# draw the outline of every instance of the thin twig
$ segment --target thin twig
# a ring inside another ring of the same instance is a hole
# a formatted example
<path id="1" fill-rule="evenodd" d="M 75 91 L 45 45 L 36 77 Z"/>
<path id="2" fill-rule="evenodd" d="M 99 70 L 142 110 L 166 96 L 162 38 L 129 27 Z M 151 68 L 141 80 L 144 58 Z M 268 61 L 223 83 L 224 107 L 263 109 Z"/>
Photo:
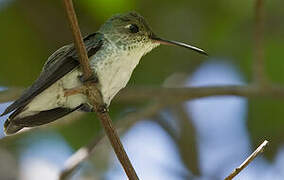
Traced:
<path id="1" fill-rule="evenodd" d="M 84 83 L 85 88 L 85 93 L 92 104 L 97 115 L 101 122 L 108 137 L 115 152 L 127 175 L 130 180 L 137 180 L 138 177 L 126 153 L 120 140 L 118 135 L 113 127 L 111 119 L 109 115 L 106 111 L 102 111 L 100 107 L 104 107 L 104 103 L 102 99 L 101 93 L 99 91 L 96 87 L 94 83 Z M 63 0 L 70 24 L 75 42 L 76 49 L 79 54 L 79 57 L 85 80 L 90 79 L 93 75 L 89 62 L 87 54 L 78 24 L 75 12 L 73 6 L 72 0 Z"/>
<path id="2" fill-rule="evenodd" d="M 254 37 L 254 61 L 253 65 L 254 71 L 254 80 L 256 84 L 264 86 L 265 85 L 267 85 L 268 80 L 266 76 L 264 62 L 264 50 L 263 46 L 264 36 L 264 11 L 263 0 L 256 0 L 255 9 L 255 18 Z"/>
<path id="3" fill-rule="evenodd" d="M 265 147 L 267 146 L 269 142 L 266 140 L 249 156 L 238 168 L 237 168 L 228 176 L 224 179 L 227 180 L 231 180 L 237 175 L 251 162 L 261 153 L 263 152 Z"/>

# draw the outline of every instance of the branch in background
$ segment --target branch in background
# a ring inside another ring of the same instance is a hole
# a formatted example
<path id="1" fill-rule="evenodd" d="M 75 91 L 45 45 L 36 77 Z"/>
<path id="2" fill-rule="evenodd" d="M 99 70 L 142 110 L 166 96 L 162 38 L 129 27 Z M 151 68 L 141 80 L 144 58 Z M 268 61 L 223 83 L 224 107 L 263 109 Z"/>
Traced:
<path id="1" fill-rule="evenodd" d="M 269 142 L 266 140 L 249 156 L 238 168 L 236 168 L 227 178 L 226 176 L 225 180 L 231 180 L 237 175 L 250 163 L 261 153 L 263 152 L 265 147 L 267 146 Z"/>
<path id="2" fill-rule="evenodd" d="M 85 83 L 84 85 L 85 89 L 85 93 L 88 98 L 92 104 L 97 115 L 101 122 L 108 137 L 115 152 L 127 175 L 130 180 L 137 180 L 138 177 L 130 161 L 116 132 L 114 128 L 110 117 L 107 111 L 100 109 L 105 106 L 103 100 L 99 91 L 94 83 Z M 83 74 L 85 80 L 92 79 L 93 75 L 89 62 L 87 54 L 78 24 L 72 1 L 73 0 L 63 0 L 70 24 L 75 42 L 76 49 L 78 54 L 79 54 L 79 58 Z"/>
<path id="3" fill-rule="evenodd" d="M 248 86 L 218 86 L 196 87 L 173 88 L 153 87 L 143 87 L 127 88 L 121 91 L 114 100 L 120 102 L 128 102 L 143 101 L 153 99 L 154 96 L 156 100 L 168 101 L 166 103 L 184 102 L 183 101 L 199 98 L 211 96 L 230 96 L 228 95 L 247 97 L 249 98 L 254 97 L 263 97 L 280 98 L 284 98 L 284 87 L 279 86 L 275 85 L 264 88 L 256 86 L 246 85 Z"/>
<path id="4" fill-rule="evenodd" d="M 251 98 L 252 97 L 261 97 L 280 98 L 284 98 L 284 87 L 277 85 L 270 85 L 264 88 L 250 85 L 244 86 L 218 86 L 196 87 L 173 88 L 153 87 L 129 87 L 124 89 L 120 91 L 116 97 L 114 98 L 114 102 L 134 102 L 139 101 L 152 100 L 154 96 L 157 100 L 161 99 L 162 100 L 166 99 L 180 102 L 198 98 L 208 97 L 213 96 L 229 96 L 231 95 Z M 0 102 L 6 102 L 15 100 L 21 93 L 24 89 L 18 88 L 16 89 L 9 89 L 4 91 L 0 91 Z M 166 103 L 171 103 L 170 101 Z"/>
<path id="5" fill-rule="evenodd" d="M 63 169 L 60 174 L 59 176 L 59 180 L 68 178 L 79 166 L 82 162 L 83 162 L 88 158 L 89 158 L 95 149 L 96 145 L 100 142 L 105 135 L 104 135 L 102 131 L 100 134 L 93 138 L 91 142 L 86 146 L 82 147 L 78 150 L 70 157 L 67 159 L 64 165 Z"/>
<path id="6" fill-rule="evenodd" d="M 71 175 L 80 165 L 83 162 L 91 156 L 95 149 L 97 144 L 102 141 L 103 138 L 105 138 L 105 134 L 103 132 L 98 135 L 98 136 L 94 137 L 92 141 L 87 145 L 83 147 L 82 147 L 70 157 L 68 159 L 65 163 L 63 169 L 60 174 L 60 179 L 63 179 Z M 137 112 L 131 113 L 127 116 L 115 122 L 115 126 L 120 134 L 126 129 L 127 129 L 132 126 L 138 121 L 143 118 L 148 117 L 150 117 L 156 114 L 163 106 L 159 104 L 155 103 L 154 103 Z"/>
<path id="7" fill-rule="evenodd" d="M 178 144 L 177 145 L 181 159 L 185 166 L 186 167 L 190 170 L 195 177 L 197 177 L 201 175 L 200 168 L 199 170 L 200 165 L 199 162 L 198 149 L 196 129 L 193 122 L 190 112 L 188 111 L 187 110 L 183 104 L 179 104 L 181 105 L 176 105 L 174 106 L 172 112 L 174 116 L 175 114 L 177 121 L 176 123 L 179 127 L 179 134 L 176 140 L 174 141 Z"/>
<path id="8" fill-rule="evenodd" d="M 256 84 L 264 86 L 267 85 L 268 80 L 265 72 L 264 59 L 264 50 L 263 46 L 264 42 L 264 11 L 263 0 L 256 0 L 255 9 L 255 18 L 254 37 L 254 55 L 253 72 L 254 80 Z"/>

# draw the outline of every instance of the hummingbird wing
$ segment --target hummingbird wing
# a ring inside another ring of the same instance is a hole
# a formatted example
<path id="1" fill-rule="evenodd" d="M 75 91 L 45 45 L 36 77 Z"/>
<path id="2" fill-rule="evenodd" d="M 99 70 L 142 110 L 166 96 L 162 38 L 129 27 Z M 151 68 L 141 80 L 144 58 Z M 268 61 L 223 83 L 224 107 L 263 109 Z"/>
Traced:
<path id="1" fill-rule="evenodd" d="M 1 116 L 5 115 L 17 109 L 19 109 L 14 113 L 18 114 L 21 110 L 25 106 L 35 97 L 65 75 L 76 67 L 78 67 L 80 64 L 78 60 L 78 56 L 74 47 L 74 44 L 70 44 L 59 49 L 49 57 L 47 61 L 44 66 L 43 70 L 38 78 L 31 87 L 24 92 L 21 97 L 8 107 Z M 92 56 L 101 48 L 103 35 L 99 33 L 93 33 L 84 38 L 84 41 L 88 55 L 88 58 Z"/>

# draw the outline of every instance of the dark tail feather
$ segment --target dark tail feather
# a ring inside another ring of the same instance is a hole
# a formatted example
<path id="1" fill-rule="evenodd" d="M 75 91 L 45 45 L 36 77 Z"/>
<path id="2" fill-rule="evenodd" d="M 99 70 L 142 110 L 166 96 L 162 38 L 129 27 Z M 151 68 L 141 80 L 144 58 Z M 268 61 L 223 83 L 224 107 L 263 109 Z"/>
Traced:
<path id="1" fill-rule="evenodd" d="M 4 127 L 4 131 L 6 135 L 10 135 L 15 133 L 25 127 L 31 127 L 38 126 L 52 122 L 76 110 L 80 108 L 81 106 L 81 105 L 73 109 L 65 108 L 57 108 L 45 111 L 42 111 L 34 115 L 21 118 L 18 118 L 13 115 L 14 113 L 5 121 Z M 15 119 L 12 118 L 16 117 L 15 118 Z"/>
<path id="2" fill-rule="evenodd" d="M 6 135 L 10 135 L 15 133 L 22 129 L 24 127 L 16 125 L 15 125 L 12 123 L 11 123 L 10 119 L 7 119 L 4 124 L 4 131 Z"/>

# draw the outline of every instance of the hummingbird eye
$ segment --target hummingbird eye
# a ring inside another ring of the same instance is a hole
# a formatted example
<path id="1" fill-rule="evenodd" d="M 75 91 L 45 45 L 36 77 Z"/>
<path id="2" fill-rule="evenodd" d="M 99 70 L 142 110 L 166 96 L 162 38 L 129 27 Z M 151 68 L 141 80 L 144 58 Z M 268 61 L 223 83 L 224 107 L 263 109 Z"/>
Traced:
<path id="1" fill-rule="evenodd" d="M 131 33 L 135 33 L 139 32 L 139 27 L 135 24 L 131 24 L 127 26 L 127 29 L 128 27 Z"/>

